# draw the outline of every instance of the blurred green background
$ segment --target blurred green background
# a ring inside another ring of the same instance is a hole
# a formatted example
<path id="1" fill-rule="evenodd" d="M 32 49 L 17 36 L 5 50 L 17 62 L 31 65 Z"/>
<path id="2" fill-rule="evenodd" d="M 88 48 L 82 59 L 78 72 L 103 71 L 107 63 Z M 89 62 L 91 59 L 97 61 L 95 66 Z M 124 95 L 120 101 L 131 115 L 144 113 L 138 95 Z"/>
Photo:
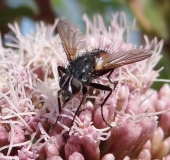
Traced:
<path id="1" fill-rule="evenodd" d="M 85 13 L 92 19 L 94 14 L 98 13 L 102 15 L 107 25 L 108 25 L 111 19 L 111 14 L 120 11 L 125 11 L 127 18 L 127 22 L 130 27 L 132 24 L 134 17 L 137 19 L 137 29 L 134 33 L 134 38 L 136 43 L 140 44 L 143 34 L 147 34 L 150 40 L 156 36 L 159 40 L 162 39 L 164 40 L 163 57 L 160 62 L 156 68 L 157 70 L 164 65 L 164 69 L 161 73 L 159 78 L 164 79 L 170 79 L 170 0 L 107 0 L 0 0 L 0 29 L 2 37 L 4 40 L 5 34 L 9 33 L 9 29 L 7 26 L 8 23 L 12 23 L 17 22 L 20 26 L 21 30 L 23 34 L 28 34 L 35 29 L 35 22 L 43 21 L 49 24 L 53 24 L 56 18 L 66 18 L 72 21 L 78 25 L 81 29 L 81 30 L 85 32 L 85 24 L 82 19 L 82 15 Z M 156 82 L 153 86 L 154 88 L 158 89 L 162 86 L 162 82 Z"/>

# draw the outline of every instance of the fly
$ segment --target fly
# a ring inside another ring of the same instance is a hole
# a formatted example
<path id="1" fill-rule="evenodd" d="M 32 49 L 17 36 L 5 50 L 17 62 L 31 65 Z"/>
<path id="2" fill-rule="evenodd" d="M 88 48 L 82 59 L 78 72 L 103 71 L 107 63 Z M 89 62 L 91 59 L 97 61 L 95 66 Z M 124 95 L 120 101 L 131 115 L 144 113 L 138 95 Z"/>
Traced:
<path id="1" fill-rule="evenodd" d="M 97 49 L 86 51 L 83 54 L 81 53 L 83 49 L 87 48 L 85 38 L 77 26 L 70 21 L 65 19 L 59 19 L 57 26 L 59 36 L 60 36 L 63 48 L 67 56 L 68 62 L 69 60 L 69 65 L 65 68 L 61 66 L 58 66 L 58 71 L 60 78 L 61 76 L 59 83 L 60 89 L 58 92 L 58 100 L 59 112 L 61 113 L 61 109 L 60 97 L 62 97 L 63 103 L 64 105 L 69 101 L 77 94 L 82 91 L 82 97 L 79 104 L 74 116 L 73 120 L 74 122 L 75 117 L 78 113 L 86 95 L 88 91 L 87 87 L 90 86 L 96 89 L 109 92 L 101 104 L 101 114 L 104 121 L 107 125 L 111 127 L 104 118 L 103 113 L 103 107 L 106 102 L 112 93 L 112 89 L 108 86 L 91 82 L 95 79 L 108 73 L 107 78 L 111 83 L 110 77 L 114 70 L 119 67 L 136 62 L 141 61 L 151 56 L 152 52 L 146 49 L 134 49 L 126 51 L 122 51 L 111 53 L 107 53 L 109 52 L 103 50 Z"/>

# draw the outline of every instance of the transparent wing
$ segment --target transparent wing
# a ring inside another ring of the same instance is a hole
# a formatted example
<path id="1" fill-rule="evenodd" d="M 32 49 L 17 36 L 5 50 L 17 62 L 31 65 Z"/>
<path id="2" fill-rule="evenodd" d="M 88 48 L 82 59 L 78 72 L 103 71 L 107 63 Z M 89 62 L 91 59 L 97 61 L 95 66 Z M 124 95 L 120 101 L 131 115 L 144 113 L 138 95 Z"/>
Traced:
<path id="1" fill-rule="evenodd" d="M 70 21 L 65 19 L 60 19 L 58 22 L 57 27 L 59 36 L 60 36 L 65 53 L 66 52 L 68 60 L 71 61 L 75 59 L 77 51 L 86 47 L 86 44 L 85 39 L 78 27 Z"/>
<path id="2" fill-rule="evenodd" d="M 132 49 L 134 50 L 122 51 L 116 52 L 112 54 L 109 54 L 105 52 L 103 52 L 99 54 L 99 58 L 96 58 L 96 64 L 95 69 L 98 70 L 106 70 L 119 67 L 125 65 L 140 61 L 145 59 L 151 56 L 152 54 L 152 52 L 150 50 L 146 49 Z"/>

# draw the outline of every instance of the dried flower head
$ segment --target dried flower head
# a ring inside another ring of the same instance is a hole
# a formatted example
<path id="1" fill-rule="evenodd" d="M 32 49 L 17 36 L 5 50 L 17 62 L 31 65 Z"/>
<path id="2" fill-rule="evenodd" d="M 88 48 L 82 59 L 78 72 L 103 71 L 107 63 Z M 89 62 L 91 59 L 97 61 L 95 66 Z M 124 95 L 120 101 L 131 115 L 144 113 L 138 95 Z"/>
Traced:
<path id="1" fill-rule="evenodd" d="M 116 87 L 108 81 L 107 77 L 103 76 L 93 81 L 110 86 L 114 91 L 103 108 L 103 114 L 106 121 L 110 123 L 111 128 L 105 124 L 102 118 L 100 105 L 106 95 L 104 91 L 91 90 L 84 103 L 81 108 L 81 112 L 77 115 L 72 125 L 72 121 L 79 102 L 80 95 L 75 97 L 65 105 L 60 114 L 57 99 L 57 93 L 59 89 L 59 78 L 57 70 L 58 65 L 65 67 L 68 65 L 67 59 L 62 46 L 59 35 L 53 33 L 57 23 L 57 20 L 53 26 L 46 26 L 42 23 L 38 25 L 35 33 L 27 36 L 22 35 L 17 24 L 9 26 L 16 36 L 7 36 L 11 41 L 6 44 L 6 49 L 0 44 L 0 105 L 1 109 L 0 116 L 0 159 L 48 159 L 68 160 L 77 159 L 83 160 L 100 159 L 104 160 L 109 159 L 160 159 L 164 157 L 168 159 L 170 147 L 169 142 L 169 134 L 170 127 L 169 122 L 170 116 L 169 112 L 170 104 L 170 88 L 166 83 L 158 92 L 150 88 L 152 84 L 159 75 L 160 70 L 154 70 L 155 65 L 158 63 L 161 57 L 160 53 L 163 45 L 163 41 L 158 42 L 157 37 L 151 41 L 144 35 L 145 45 L 139 47 L 152 50 L 153 55 L 148 59 L 118 68 L 113 73 L 111 79 L 119 83 Z M 106 49 L 109 43 L 113 43 L 112 47 L 108 49 L 113 52 L 132 49 L 136 47 L 128 40 L 128 36 L 129 30 L 125 23 L 126 19 L 123 13 L 113 15 L 109 29 L 105 27 L 102 17 L 98 15 L 94 17 L 94 22 L 91 22 L 86 15 L 82 18 L 86 21 L 86 40 L 90 48 Z M 56 120 L 59 115 L 59 121 L 55 124 Z"/>

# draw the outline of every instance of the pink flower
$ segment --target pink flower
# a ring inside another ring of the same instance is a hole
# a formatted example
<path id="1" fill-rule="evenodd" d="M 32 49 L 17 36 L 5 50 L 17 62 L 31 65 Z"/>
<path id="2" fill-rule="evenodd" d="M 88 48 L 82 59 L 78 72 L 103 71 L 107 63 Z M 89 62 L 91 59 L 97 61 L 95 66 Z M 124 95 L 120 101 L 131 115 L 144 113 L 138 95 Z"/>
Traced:
<path id="1" fill-rule="evenodd" d="M 11 141 L 11 138 L 14 136 L 13 144 L 17 144 L 25 141 L 26 140 L 23 129 L 21 128 L 20 127 L 20 126 L 15 125 L 12 131 L 12 128 L 8 135 L 8 140 Z"/>
<path id="2" fill-rule="evenodd" d="M 6 44 L 6 48 L 0 46 L 0 76 L 1 80 L 0 85 L 0 103 L 1 107 L 0 118 L 1 123 L 0 128 L 0 159 L 47 159 L 70 160 L 75 159 L 79 160 L 88 159 L 116 160 L 139 159 L 169 159 L 170 142 L 169 137 L 170 126 L 169 122 L 170 116 L 169 112 L 170 104 L 170 89 L 167 83 L 158 91 L 151 89 L 151 86 L 158 76 L 161 69 L 155 71 L 154 68 L 161 58 L 160 54 L 163 46 L 163 41 L 158 42 L 157 37 L 151 41 L 144 35 L 145 44 L 138 48 L 150 49 L 154 53 L 151 57 L 145 60 L 117 68 L 111 76 L 113 82 L 118 81 L 117 86 L 109 82 L 106 76 L 98 77 L 94 82 L 110 86 L 113 90 L 111 95 L 103 107 L 101 113 L 101 104 L 108 93 L 90 88 L 90 91 L 81 107 L 81 112 L 74 118 L 75 113 L 80 100 L 81 94 L 77 95 L 62 108 L 62 113 L 59 113 L 57 94 L 59 90 L 59 78 L 57 70 L 57 66 L 67 67 L 68 61 L 65 53 L 63 49 L 59 35 L 54 33 L 57 22 L 52 26 L 46 26 L 42 23 L 38 25 L 35 33 L 24 37 L 21 33 L 17 24 L 9 25 L 16 37 L 7 36 L 11 39 L 11 42 Z M 119 24 L 118 21 L 125 22 L 125 15 L 123 13 L 113 15 L 109 28 L 106 28 L 101 15 L 94 16 L 94 22 L 90 21 L 86 16 L 82 16 L 86 23 L 86 40 L 90 49 L 98 48 L 107 50 L 111 54 L 117 51 L 130 50 L 137 47 L 128 40 L 127 42 L 129 30 L 125 23 Z M 102 117 L 102 112 L 104 118 L 112 127 L 111 129 L 104 121 Z M 56 124 L 56 121 L 59 115 L 59 119 Z"/>
<path id="3" fill-rule="evenodd" d="M 18 158 L 21 160 L 27 160 L 25 159 L 30 160 L 35 160 L 38 156 L 38 154 L 34 153 L 23 148 L 21 149 L 23 150 L 18 150 Z"/>
<path id="4" fill-rule="evenodd" d="M 74 152 L 73 154 L 69 156 L 69 160 L 84 160 L 83 156 L 79 153 L 78 152 Z"/>
<path id="5" fill-rule="evenodd" d="M 7 144 L 8 144 L 8 133 L 3 126 L 0 125 L 0 145 L 1 147 Z"/>

